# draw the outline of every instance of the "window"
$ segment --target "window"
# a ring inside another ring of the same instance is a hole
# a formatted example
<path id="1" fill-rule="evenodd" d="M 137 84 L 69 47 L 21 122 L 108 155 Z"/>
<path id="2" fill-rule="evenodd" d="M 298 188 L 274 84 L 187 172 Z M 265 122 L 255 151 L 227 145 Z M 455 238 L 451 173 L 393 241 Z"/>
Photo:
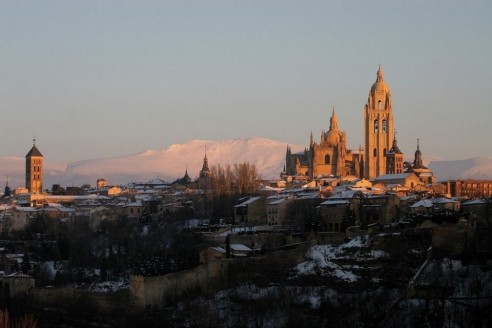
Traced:
<path id="1" fill-rule="evenodd" d="M 374 148 L 373 151 L 373 156 L 376 157 L 377 157 L 377 148 Z"/>
<path id="2" fill-rule="evenodd" d="M 375 120 L 374 123 L 374 133 L 378 133 L 379 128 L 378 125 L 378 120 Z"/>
<path id="3" fill-rule="evenodd" d="M 325 164 L 330 164 L 331 160 L 330 162 L 330 156 L 328 153 L 325 157 Z"/>
<path id="4" fill-rule="evenodd" d="M 383 133 L 387 133 L 387 122 L 388 121 L 384 120 L 382 122 L 382 131 Z"/>
<path id="5" fill-rule="evenodd" d="M 378 102 L 378 110 L 379 110 L 383 109 L 381 107 L 382 103 L 380 99 Z"/>

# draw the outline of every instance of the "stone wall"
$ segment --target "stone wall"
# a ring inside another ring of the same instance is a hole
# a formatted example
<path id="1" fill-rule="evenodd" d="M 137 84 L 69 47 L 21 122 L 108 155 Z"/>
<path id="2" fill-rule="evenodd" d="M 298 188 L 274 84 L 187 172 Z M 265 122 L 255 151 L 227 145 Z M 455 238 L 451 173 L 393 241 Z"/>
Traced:
<path id="1" fill-rule="evenodd" d="M 128 289 L 125 289 L 112 292 L 103 292 L 85 291 L 77 290 L 72 287 L 64 287 L 60 288 L 35 288 L 30 291 L 29 296 L 35 304 L 39 304 L 44 307 L 49 306 L 58 306 L 61 304 L 66 304 L 69 302 L 79 303 L 84 301 L 90 304 L 102 312 L 108 312 L 116 308 L 126 308 L 128 305 L 129 293 Z"/>
<path id="2" fill-rule="evenodd" d="M 130 303 L 135 310 L 154 309 L 162 308 L 179 300 L 187 295 L 198 293 L 205 294 L 211 293 L 221 289 L 227 285 L 227 268 L 231 260 L 220 260 L 208 262 L 190 270 L 159 276 L 146 277 L 139 275 L 134 275 L 130 276 Z"/>
<path id="3" fill-rule="evenodd" d="M 130 282 L 129 295 L 131 308 L 137 311 L 160 309 L 176 302 L 188 295 L 210 295 L 237 283 L 259 279 L 266 276 L 270 278 L 275 274 L 284 275 L 285 271 L 303 261 L 305 250 L 309 246 L 306 242 L 303 246 L 290 251 L 274 252 L 255 257 L 235 259 L 216 260 L 205 263 L 192 270 L 185 271 L 159 276 L 146 277 L 138 275 L 130 275 Z"/>
<path id="4" fill-rule="evenodd" d="M 74 299 L 75 289 L 72 287 L 65 287 L 63 288 L 35 288 L 30 291 L 29 295 L 35 303 L 43 304 L 43 306 L 52 306 L 58 304 L 65 299 Z"/>
<path id="5" fill-rule="evenodd" d="M 432 258 L 451 257 L 451 258 L 462 255 L 467 251 L 470 246 L 472 232 L 470 228 L 466 226 L 461 226 L 456 224 L 456 225 L 443 226 L 439 225 L 435 226 L 433 230 L 432 243 Z"/>

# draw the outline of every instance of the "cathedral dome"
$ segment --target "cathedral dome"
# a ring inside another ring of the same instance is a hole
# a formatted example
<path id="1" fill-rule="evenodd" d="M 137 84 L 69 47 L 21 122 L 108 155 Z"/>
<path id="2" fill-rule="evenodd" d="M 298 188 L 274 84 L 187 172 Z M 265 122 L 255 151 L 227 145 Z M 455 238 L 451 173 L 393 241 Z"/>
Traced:
<path id="1" fill-rule="evenodd" d="M 343 133 L 339 130 L 334 130 L 332 129 L 326 133 L 326 140 L 329 144 L 334 145 L 338 144 L 341 140 L 343 136 Z"/>
<path id="2" fill-rule="evenodd" d="M 371 93 L 389 93 L 390 91 L 389 87 L 385 82 L 381 80 L 382 81 L 377 81 L 372 85 L 371 89 Z"/>
<path id="3" fill-rule="evenodd" d="M 376 82 L 372 85 L 371 89 L 371 93 L 389 93 L 390 91 L 389 87 L 385 82 L 383 78 L 383 71 L 380 64 L 378 71 L 377 72 L 377 77 Z"/>
<path id="4" fill-rule="evenodd" d="M 341 141 L 344 136 L 344 132 L 338 129 L 338 120 L 334 107 L 333 110 L 332 114 L 330 118 L 330 127 L 329 131 L 325 134 L 324 138 L 327 143 L 331 145 L 337 145 Z"/>

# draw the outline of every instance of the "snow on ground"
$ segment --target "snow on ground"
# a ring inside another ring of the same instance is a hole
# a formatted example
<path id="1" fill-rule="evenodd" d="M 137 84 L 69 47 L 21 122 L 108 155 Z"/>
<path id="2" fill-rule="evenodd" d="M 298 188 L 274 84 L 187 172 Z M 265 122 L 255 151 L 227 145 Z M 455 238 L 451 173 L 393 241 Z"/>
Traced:
<path id="1" fill-rule="evenodd" d="M 127 289 L 129 285 L 128 281 L 121 279 L 117 281 L 103 281 L 94 283 L 90 285 L 88 289 L 89 291 L 98 292 L 112 292 L 124 289 Z"/>
<path id="2" fill-rule="evenodd" d="M 40 265 L 42 271 L 46 272 L 48 274 L 48 278 L 51 282 L 54 279 L 57 273 L 57 270 L 55 266 L 55 262 L 53 261 L 45 261 L 47 262 L 42 262 Z"/>
<path id="3" fill-rule="evenodd" d="M 317 245 L 310 248 L 306 254 L 307 261 L 300 263 L 294 268 L 294 272 L 298 275 L 319 275 L 332 277 L 347 282 L 355 282 L 360 278 L 351 271 L 353 270 L 362 269 L 362 266 L 355 264 L 342 266 L 335 263 L 338 260 L 342 260 L 367 261 L 388 258 L 389 254 L 380 250 L 366 250 L 369 245 L 368 235 L 356 237 L 346 243 L 338 245 L 326 244 L 328 245 Z"/>

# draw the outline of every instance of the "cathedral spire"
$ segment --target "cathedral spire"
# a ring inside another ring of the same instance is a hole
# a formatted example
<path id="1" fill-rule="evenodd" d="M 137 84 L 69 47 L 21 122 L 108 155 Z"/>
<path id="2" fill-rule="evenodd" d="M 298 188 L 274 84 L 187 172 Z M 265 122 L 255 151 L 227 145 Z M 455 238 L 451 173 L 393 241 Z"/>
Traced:
<path id="1" fill-rule="evenodd" d="M 423 168 L 424 166 L 423 164 L 422 153 L 419 146 L 420 141 L 421 140 L 417 139 L 417 149 L 415 153 L 414 162 L 413 161 L 414 166 L 412 167 L 417 168 Z"/>
<path id="2" fill-rule="evenodd" d="M 204 156 L 202 168 L 199 174 L 199 177 L 202 178 L 207 178 L 211 176 L 211 171 L 209 168 L 208 164 L 208 160 L 206 152 L 206 145 L 205 148 L 205 154 Z M 288 148 L 287 151 L 289 150 Z"/>
<path id="3" fill-rule="evenodd" d="M 396 133 L 396 131 L 395 131 L 393 140 L 392 147 L 391 146 L 390 152 L 398 154 L 402 154 L 402 153 L 399 148 L 397 144 Z"/>
<path id="4" fill-rule="evenodd" d="M 208 165 L 208 160 L 206 152 L 206 144 L 205 146 L 205 153 L 203 161 L 202 172 L 206 172 L 210 171 Z"/>
<path id="5" fill-rule="evenodd" d="M 335 112 L 335 106 L 333 106 L 333 109 L 332 114 L 330 120 L 330 131 L 333 130 L 338 130 L 338 120 L 337 116 Z"/>
<path id="6" fill-rule="evenodd" d="M 383 71 L 380 63 L 379 66 L 377 73 L 377 80 L 376 80 L 377 82 L 382 81 L 383 81 Z"/>

